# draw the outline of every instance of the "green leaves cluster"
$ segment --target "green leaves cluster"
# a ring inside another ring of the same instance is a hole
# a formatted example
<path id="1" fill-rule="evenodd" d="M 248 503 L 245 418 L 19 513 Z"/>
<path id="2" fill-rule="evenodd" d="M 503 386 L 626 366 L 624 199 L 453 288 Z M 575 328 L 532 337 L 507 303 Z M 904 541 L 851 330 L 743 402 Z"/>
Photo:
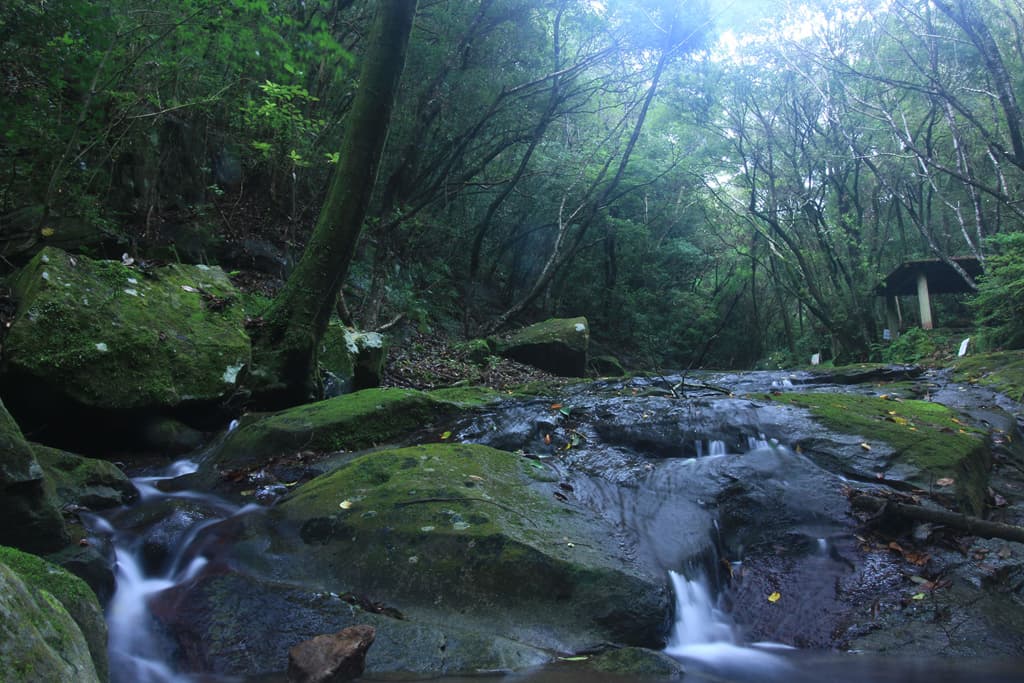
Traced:
<path id="1" fill-rule="evenodd" d="M 978 317 L 986 343 L 991 346 L 1012 349 L 1024 347 L 1024 231 L 997 235 L 990 239 L 990 244 L 994 251 L 988 256 L 986 274 L 980 281 L 977 294 L 971 303 Z"/>

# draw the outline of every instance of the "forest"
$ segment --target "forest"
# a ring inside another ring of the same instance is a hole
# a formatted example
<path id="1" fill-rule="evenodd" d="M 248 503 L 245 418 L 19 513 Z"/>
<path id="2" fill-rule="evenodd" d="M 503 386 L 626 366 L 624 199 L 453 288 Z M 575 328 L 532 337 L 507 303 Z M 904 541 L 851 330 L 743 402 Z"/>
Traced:
<path id="1" fill-rule="evenodd" d="M 0 655 L 0 678 L 14 682 L 158 683 L 393 680 L 623 681 L 1021 681 L 1024 635 L 1024 103 L 1024 0 L 3 0 L 0 4 Z"/>
<path id="2" fill-rule="evenodd" d="M 330 308 L 357 328 L 375 330 L 401 323 L 451 339 L 471 338 L 553 316 L 587 316 L 596 344 L 638 368 L 780 367 L 806 363 L 813 352 L 837 361 L 914 360 L 915 334 L 904 344 L 887 342 L 884 302 L 877 290 L 885 275 L 905 261 L 938 259 L 958 271 L 967 294 L 934 300 L 939 325 L 974 335 L 990 350 L 1024 344 L 1024 116 L 1016 94 L 1024 87 L 1024 5 L 1018 0 L 814 0 L 786 5 L 745 0 L 420 0 L 417 4 L 351 0 L 7 1 L 0 10 L 0 254 L 9 272 L 47 243 L 89 255 L 225 265 L 237 283 L 271 300 L 298 261 L 326 202 L 330 182 L 354 152 L 342 145 L 346 132 L 359 141 L 376 127 L 384 145 L 371 179 Z M 388 39 L 370 31 L 377 8 L 395 3 L 415 12 L 391 112 L 376 122 L 354 113 L 363 65 Z M 976 259 L 983 273 L 975 278 L 954 258 Z M 904 332 L 918 326 L 909 301 Z"/>

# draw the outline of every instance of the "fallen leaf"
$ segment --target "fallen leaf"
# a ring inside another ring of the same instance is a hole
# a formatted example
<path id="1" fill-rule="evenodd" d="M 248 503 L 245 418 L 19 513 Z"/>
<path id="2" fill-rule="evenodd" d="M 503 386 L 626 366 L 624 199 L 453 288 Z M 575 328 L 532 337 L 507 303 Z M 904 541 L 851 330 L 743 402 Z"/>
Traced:
<path id="1" fill-rule="evenodd" d="M 51 227 L 45 227 L 40 230 L 41 235 L 44 237 L 51 237 L 55 234 L 55 230 Z"/>
<path id="2" fill-rule="evenodd" d="M 926 596 L 924 592 L 920 592 L 915 594 L 914 594 L 911 599 L 914 600 L 924 600 Z"/>
<path id="3" fill-rule="evenodd" d="M 440 440 L 445 440 L 449 439 L 452 435 L 451 431 L 444 431 L 440 436 Z"/>
<path id="4" fill-rule="evenodd" d="M 863 441 L 860 445 L 861 449 L 867 451 L 871 451 L 872 449 L 870 445 L 864 442 Z"/>
<path id="5" fill-rule="evenodd" d="M 766 599 L 771 603 L 777 603 L 781 599 L 781 595 L 778 591 L 774 591 Z"/>
<path id="6" fill-rule="evenodd" d="M 343 501 L 339 504 L 339 508 L 346 510 L 351 509 L 353 505 L 352 501 L 347 499 Z"/>
<path id="7" fill-rule="evenodd" d="M 998 552 L 998 557 L 1004 560 L 1009 559 L 1012 555 L 1012 551 L 1008 545 L 1004 545 Z"/>
<path id="8" fill-rule="evenodd" d="M 550 406 L 551 410 L 556 411 L 561 409 L 563 404 L 559 403 L 555 403 Z"/>
<path id="9" fill-rule="evenodd" d="M 195 293 L 199 290 L 189 285 L 181 285 L 181 289 L 187 292 L 194 293 Z"/>
<path id="10" fill-rule="evenodd" d="M 571 412 L 571 408 L 567 406 L 564 406 L 559 409 L 559 412 L 563 415 L 568 417 L 569 416 Z"/>
<path id="11" fill-rule="evenodd" d="M 954 478 L 944 477 L 939 479 L 935 482 L 937 486 L 942 487 L 947 487 L 953 485 L 955 482 Z"/>
<path id="12" fill-rule="evenodd" d="M 559 661 L 576 662 L 586 661 L 590 658 L 587 656 L 573 656 L 571 657 L 558 657 Z"/>
<path id="13" fill-rule="evenodd" d="M 545 445 L 550 445 L 552 441 L 552 439 L 550 433 L 547 434 L 546 433 L 543 440 Z"/>

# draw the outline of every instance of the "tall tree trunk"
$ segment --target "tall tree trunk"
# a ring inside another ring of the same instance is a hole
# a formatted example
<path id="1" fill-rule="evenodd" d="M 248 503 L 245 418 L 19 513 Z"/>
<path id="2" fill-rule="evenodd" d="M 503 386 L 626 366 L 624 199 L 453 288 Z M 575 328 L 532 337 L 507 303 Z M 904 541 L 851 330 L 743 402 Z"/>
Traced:
<path id="1" fill-rule="evenodd" d="M 360 74 L 359 88 L 346 124 L 340 163 L 336 170 L 311 238 L 297 267 L 252 334 L 253 360 L 245 381 L 255 403 L 262 407 L 279 407 L 303 402 L 318 396 L 317 348 L 326 328 L 352 259 L 375 182 L 400 79 L 417 4 L 417 0 L 380 0 Z"/>

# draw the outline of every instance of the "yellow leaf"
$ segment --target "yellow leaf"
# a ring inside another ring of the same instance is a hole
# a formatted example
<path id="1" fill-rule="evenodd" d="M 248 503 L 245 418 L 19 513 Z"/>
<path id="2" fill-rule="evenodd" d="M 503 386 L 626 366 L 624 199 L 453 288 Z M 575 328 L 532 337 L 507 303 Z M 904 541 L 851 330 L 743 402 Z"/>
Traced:
<path id="1" fill-rule="evenodd" d="M 871 446 L 869 444 L 862 442 L 860 445 L 861 448 L 866 451 L 870 451 L 871 450 Z"/>
<path id="2" fill-rule="evenodd" d="M 352 508 L 353 504 L 351 500 L 343 500 L 339 505 L 340 508 L 346 510 Z"/>
<path id="3" fill-rule="evenodd" d="M 440 436 L 440 440 L 445 440 L 449 439 L 452 435 L 453 434 L 449 431 L 444 431 Z"/>
<path id="4" fill-rule="evenodd" d="M 774 603 L 778 602 L 781 598 L 781 594 L 777 591 L 770 593 L 767 599 L 770 603 Z"/>
<path id="5" fill-rule="evenodd" d="M 51 237 L 55 234 L 55 230 L 51 227 L 43 227 L 40 232 L 43 237 Z"/>

